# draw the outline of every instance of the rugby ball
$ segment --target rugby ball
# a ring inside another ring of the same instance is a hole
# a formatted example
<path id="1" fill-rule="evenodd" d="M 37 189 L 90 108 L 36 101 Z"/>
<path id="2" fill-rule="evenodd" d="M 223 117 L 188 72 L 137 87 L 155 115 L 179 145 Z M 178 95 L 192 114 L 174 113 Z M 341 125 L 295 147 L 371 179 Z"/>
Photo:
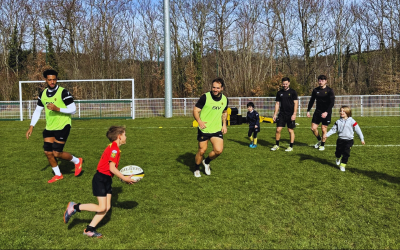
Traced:
<path id="1" fill-rule="evenodd" d="M 136 181 L 140 181 L 144 176 L 144 172 L 143 169 L 138 166 L 134 165 L 130 165 L 123 167 L 120 171 L 123 175 L 128 176 L 133 175 L 131 178 Z"/>

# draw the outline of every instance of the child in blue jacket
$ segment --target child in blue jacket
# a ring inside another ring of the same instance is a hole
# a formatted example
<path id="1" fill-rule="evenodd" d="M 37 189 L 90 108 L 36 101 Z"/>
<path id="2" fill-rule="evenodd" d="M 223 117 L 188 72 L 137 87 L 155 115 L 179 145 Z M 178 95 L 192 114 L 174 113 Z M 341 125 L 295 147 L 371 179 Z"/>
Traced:
<path id="1" fill-rule="evenodd" d="M 254 104 L 253 102 L 249 102 L 247 105 L 247 109 L 248 109 L 246 120 L 249 125 L 248 137 L 249 137 L 251 142 L 249 146 L 251 148 L 256 148 L 257 146 L 257 133 L 260 132 L 260 120 L 258 112 L 254 110 Z"/>

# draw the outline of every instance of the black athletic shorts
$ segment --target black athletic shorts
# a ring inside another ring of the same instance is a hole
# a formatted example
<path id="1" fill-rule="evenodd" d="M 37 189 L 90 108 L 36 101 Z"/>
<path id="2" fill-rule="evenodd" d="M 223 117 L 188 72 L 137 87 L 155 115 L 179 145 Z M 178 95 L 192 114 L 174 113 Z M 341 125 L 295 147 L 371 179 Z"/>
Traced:
<path id="1" fill-rule="evenodd" d="M 212 139 L 210 138 L 213 137 L 218 137 L 222 139 L 223 139 L 223 136 L 222 131 L 221 131 L 214 133 L 203 133 L 198 127 L 198 133 L 197 140 L 200 142 L 208 140 Z"/>
<path id="2" fill-rule="evenodd" d="M 328 126 L 331 122 L 331 113 L 328 113 L 327 117 L 326 118 L 322 118 L 321 116 L 323 112 L 319 111 L 316 110 L 313 115 L 312 122 L 312 123 L 320 125 L 318 124 L 322 123 L 322 125 Z"/>
<path id="3" fill-rule="evenodd" d="M 54 137 L 55 137 L 55 140 L 60 141 L 66 142 L 70 132 L 71 127 L 68 123 L 62 130 L 46 130 L 46 128 L 43 132 L 43 138 Z"/>
<path id="4" fill-rule="evenodd" d="M 108 195 L 106 194 L 112 194 L 112 177 L 108 175 L 106 175 L 97 171 L 92 180 L 92 187 L 93 195 L 97 197 L 104 197 Z"/>
<path id="5" fill-rule="evenodd" d="M 277 116 L 276 121 L 277 127 L 285 127 L 287 125 L 288 128 L 293 129 L 296 127 L 295 122 L 295 120 L 291 120 L 291 116 L 293 115 L 287 115 L 279 113 L 278 118 Z"/>

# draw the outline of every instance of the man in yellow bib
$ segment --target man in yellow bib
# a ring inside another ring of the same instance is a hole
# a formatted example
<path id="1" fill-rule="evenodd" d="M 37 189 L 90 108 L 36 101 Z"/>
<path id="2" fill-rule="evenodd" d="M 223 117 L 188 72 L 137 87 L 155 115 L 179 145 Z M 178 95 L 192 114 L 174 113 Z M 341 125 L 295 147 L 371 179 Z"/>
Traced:
<path id="1" fill-rule="evenodd" d="M 44 146 L 43 146 L 45 155 L 46 155 L 55 175 L 47 182 L 50 183 L 63 179 L 63 176 L 60 171 L 56 157 L 73 162 L 75 165 L 75 176 L 77 176 L 81 173 L 83 160 L 74 156 L 67 152 L 62 152 L 70 132 L 71 126 L 71 115 L 76 113 L 76 107 L 72 95 L 65 89 L 57 85 L 57 79 L 58 73 L 54 70 L 45 70 L 43 75 L 47 84 L 47 88 L 41 92 L 38 98 L 37 106 L 32 116 L 30 126 L 26 134 L 27 140 L 31 136 L 33 129 L 40 117 L 42 110 L 45 109 L 46 121 L 46 127 L 43 132 Z"/>
<path id="2" fill-rule="evenodd" d="M 223 134 L 227 134 L 227 125 L 226 127 L 227 116 L 228 100 L 226 96 L 222 94 L 224 86 L 224 82 L 222 78 L 217 78 L 212 81 L 212 91 L 206 93 L 202 95 L 194 108 L 193 113 L 195 120 L 199 123 L 197 139 L 199 143 L 199 148 L 195 158 L 195 166 L 194 177 L 201 177 L 200 170 L 200 164 L 203 163 L 206 175 L 211 175 L 210 165 L 210 161 L 218 157 L 223 152 Z M 211 141 L 213 149 L 209 154 L 207 158 L 203 160 L 203 158 L 208 146 L 208 141 Z"/>

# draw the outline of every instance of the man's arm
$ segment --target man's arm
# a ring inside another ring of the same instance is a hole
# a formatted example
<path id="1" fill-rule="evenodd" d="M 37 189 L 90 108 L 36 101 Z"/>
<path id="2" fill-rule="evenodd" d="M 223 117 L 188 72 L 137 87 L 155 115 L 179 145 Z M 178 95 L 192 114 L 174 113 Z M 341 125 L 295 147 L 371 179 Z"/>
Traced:
<path id="1" fill-rule="evenodd" d="M 35 126 L 39 119 L 42 111 L 45 108 L 37 105 L 35 110 L 32 116 L 32 117 L 31 121 L 30 126 L 26 133 L 26 137 L 28 140 L 33 131 L 34 126 Z"/>
<path id="2" fill-rule="evenodd" d="M 312 95 L 308 104 L 307 113 L 307 117 L 310 117 L 310 113 L 309 113 L 314 103 L 316 97 L 314 93 L 314 91 L 313 89 Z"/>
<path id="3" fill-rule="evenodd" d="M 193 110 L 193 114 L 194 118 L 198 123 L 200 128 L 203 129 L 207 128 L 206 127 L 206 123 L 208 122 L 204 122 L 200 119 L 200 115 L 201 109 L 195 106 Z"/>
<path id="4" fill-rule="evenodd" d="M 291 119 L 293 122 L 296 118 L 296 115 L 298 107 L 298 100 L 294 100 L 294 111 L 292 116 Z"/>
<path id="5" fill-rule="evenodd" d="M 48 109 L 54 111 L 63 113 L 68 114 L 75 114 L 76 112 L 76 106 L 74 102 L 73 102 L 70 104 L 65 108 L 60 108 L 56 106 L 52 103 L 49 103 L 47 106 Z"/>
<path id="6" fill-rule="evenodd" d="M 276 117 L 278 113 L 280 104 L 279 101 L 276 101 L 274 112 L 273 119 L 275 123 L 276 121 Z"/>
<path id="7" fill-rule="evenodd" d="M 224 110 L 222 116 L 222 121 L 223 125 L 222 126 L 222 130 L 221 130 L 223 134 L 226 134 L 227 132 L 227 125 L 226 127 L 227 121 L 227 110 Z"/>

